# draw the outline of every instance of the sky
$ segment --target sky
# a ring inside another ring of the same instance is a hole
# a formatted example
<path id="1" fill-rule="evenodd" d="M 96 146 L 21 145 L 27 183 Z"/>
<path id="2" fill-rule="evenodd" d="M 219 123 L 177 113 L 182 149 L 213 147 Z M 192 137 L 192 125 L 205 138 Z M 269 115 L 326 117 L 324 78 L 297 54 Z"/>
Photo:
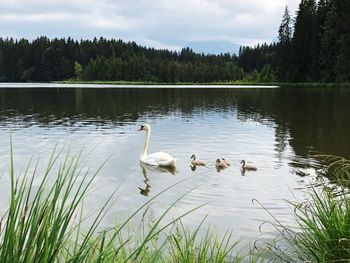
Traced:
<path id="1" fill-rule="evenodd" d="M 33 39 L 39 36 L 46 36 L 50 38 L 61 37 L 71 37 L 75 39 L 91 39 L 95 37 L 122 39 L 126 41 L 133 41 L 145 46 L 178 50 L 190 43 L 199 42 L 225 41 L 242 45 L 254 45 L 265 42 L 269 43 L 277 38 L 278 28 L 280 24 L 285 7 L 287 4 L 293 17 L 301 0 L 184 0 L 0 0 L 0 37 L 8 37 Z"/>

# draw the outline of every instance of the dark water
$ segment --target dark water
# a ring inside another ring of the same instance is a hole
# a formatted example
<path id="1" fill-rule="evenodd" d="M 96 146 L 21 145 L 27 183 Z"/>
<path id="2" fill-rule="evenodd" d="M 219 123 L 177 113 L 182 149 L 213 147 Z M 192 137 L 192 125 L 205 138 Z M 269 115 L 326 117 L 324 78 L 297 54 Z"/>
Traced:
<path id="1" fill-rule="evenodd" d="M 55 144 L 66 149 L 70 146 L 73 153 L 85 148 L 87 165 L 95 171 L 104 160 L 109 159 L 95 182 L 96 188 L 85 204 L 90 210 L 97 209 L 118 186 L 118 201 L 112 206 L 104 224 L 113 224 L 119 215 L 126 215 L 167 187 L 182 180 L 189 179 L 164 194 L 153 203 L 153 213 L 158 214 L 163 211 L 183 193 L 192 189 L 168 216 L 176 216 L 204 203 L 210 203 L 185 217 L 184 222 L 190 226 L 195 226 L 208 214 L 207 223 L 221 231 L 229 229 L 238 237 L 255 238 L 260 235 L 259 226 L 262 222 L 273 220 L 262 207 L 251 200 L 255 198 L 284 223 L 292 223 L 292 211 L 284 200 L 302 200 L 305 195 L 305 187 L 315 180 L 314 166 L 315 162 L 308 154 L 316 152 L 339 155 L 350 159 L 350 89 L 304 88 L 288 88 L 268 89 L 264 88 L 178 89 L 127 88 L 107 89 L 24 88 L 1 88 L 0 93 L 0 152 L 1 196 L 8 194 L 8 163 L 10 130 L 12 132 L 16 169 L 19 174 L 33 155 L 44 166 Z M 166 151 L 177 159 L 176 171 L 169 171 L 139 166 L 139 156 L 144 140 L 144 134 L 136 130 L 144 121 L 152 125 L 152 131 L 149 152 Z M 209 162 L 208 167 L 200 167 L 192 171 L 189 158 L 193 153 Z M 232 160 L 232 166 L 219 172 L 214 167 L 215 159 L 222 157 Z M 248 160 L 258 166 L 258 171 L 242 173 L 239 162 L 242 158 Z"/>

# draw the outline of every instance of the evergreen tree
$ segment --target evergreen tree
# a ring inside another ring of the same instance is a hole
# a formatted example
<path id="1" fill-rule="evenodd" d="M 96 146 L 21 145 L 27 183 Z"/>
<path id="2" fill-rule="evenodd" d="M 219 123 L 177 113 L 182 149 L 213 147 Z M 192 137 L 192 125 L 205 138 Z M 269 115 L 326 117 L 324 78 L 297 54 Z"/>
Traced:
<path id="1" fill-rule="evenodd" d="M 288 6 L 286 6 L 285 9 L 281 24 L 278 31 L 279 35 L 278 34 L 279 43 L 283 44 L 288 43 L 290 43 L 292 35 L 291 20 L 290 14 L 289 11 Z"/>
<path id="2" fill-rule="evenodd" d="M 315 19 L 313 25 L 312 39 L 311 50 L 312 60 L 310 72 L 310 78 L 314 81 L 320 81 L 322 72 L 321 53 L 321 47 L 322 37 L 324 34 L 325 28 L 325 24 L 327 19 L 327 15 L 330 10 L 330 5 L 329 0 L 319 0 L 317 5 L 317 9 Z"/>
<path id="3" fill-rule="evenodd" d="M 298 82 L 307 81 L 310 75 L 312 62 L 312 48 L 311 48 L 313 28 L 316 10 L 316 5 L 315 0 L 301 0 L 297 14 L 294 26 L 294 32 L 292 46 L 293 44 L 292 63 L 292 67 L 291 72 L 293 80 Z"/>
<path id="4" fill-rule="evenodd" d="M 2 51 L 0 48 L 0 82 L 3 81 L 7 80 L 6 79 L 5 76 L 4 65 L 5 67 L 4 62 Z"/>
<path id="5" fill-rule="evenodd" d="M 336 10 L 337 26 L 339 30 L 339 37 L 338 42 L 339 47 L 337 57 L 336 66 L 335 64 L 336 70 L 336 76 L 337 74 L 336 80 L 340 82 L 345 82 L 350 81 L 350 4 L 349 0 L 334 0 L 336 6 Z"/>
<path id="6" fill-rule="evenodd" d="M 120 40 L 100 38 L 99 39 L 75 41 L 71 38 L 51 39 L 43 37 L 30 41 L 24 39 L 18 40 L 0 38 L 0 81 L 42 81 L 63 80 L 75 77 L 85 80 L 132 80 L 171 82 L 205 82 L 238 80 L 261 81 L 274 81 L 277 77 L 278 81 L 317 81 L 321 80 L 329 82 L 339 81 L 346 82 L 350 81 L 350 0 L 319 0 L 316 6 L 315 0 L 301 0 L 294 24 L 294 32 L 291 27 L 292 19 L 286 6 L 278 32 L 278 42 L 270 44 L 263 43 L 253 47 L 241 47 L 238 56 L 228 54 L 212 55 L 198 54 L 189 48 L 184 48 L 180 52 L 142 47 L 133 42 L 124 42 Z"/>
<path id="7" fill-rule="evenodd" d="M 118 40 L 101 38 L 99 39 L 75 41 L 70 38 L 55 39 L 51 40 L 45 37 L 41 37 L 30 42 L 26 40 L 0 39 L 0 81 L 42 81 L 63 80 L 75 77 L 85 80 L 143 80 L 171 82 L 178 81 L 206 81 L 233 80 L 237 77 L 242 78 L 242 73 L 236 63 L 238 58 L 229 54 L 213 55 L 197 54 L 187 47 L 180 52 L 141 47 L 134 42 L 125 42 Z M 238 67 L 240 74 L 236 74 Z"/>
<path id="8" fill-rule="evenodd" d="M 286 6 L 281 25 L 280 25 L 278 33 L 279 33 L 278 38 L 279 39 L 277 51 L 277 65 L 279 77 L 280 82 L 281 81 L 288 81 L 290 77 L 289 78 L 289 74 L 291 59 L 291 41 L 292 37 L 291 18 L 289 12 L 288 7 Z"/>
<path id="9" fill-rule="evenodd" d="M 324 32 L 321 41 L 320 63 L 322 69 L 321 74 L 322 80 L 326 82 L 331 82 L 335 81 L 336 77 L 336 71 L 335 67 L 337 59 L 337 55 L 339 48 L 339 44 L 338 40 L 340 35 L 337 24 L 337 14 L 335 5 L 331 3 L 330 10 L 327 15 L 324 28 Z"/>

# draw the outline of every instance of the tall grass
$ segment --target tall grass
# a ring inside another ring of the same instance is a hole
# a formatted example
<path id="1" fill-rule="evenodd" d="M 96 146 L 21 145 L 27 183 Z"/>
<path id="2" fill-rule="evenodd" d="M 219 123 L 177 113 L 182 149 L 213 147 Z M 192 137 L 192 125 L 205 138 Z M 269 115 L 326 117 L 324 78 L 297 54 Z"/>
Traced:
<path id="1" fill-rule="evenodd" d="M 350 262 L 350 200 L 349 196 L 350 162 L 340 157 L 328 156 L 317 156 L 327 163 L 324 167 L 321 174 L 326 176 L 330 180 L 312 188 L 309 201 L 298 204 L 294 204 L 295 217 L 297 222 L 297 229 L 292 229 L 279 225 L 283 241 L 287 244 L 284 250 L 274 247 L 276 255 L 286 262 Z"/>
<path id="2" fill-rule="evenodd" d="M 22 175 L 16 176 L 14 165 L 14 158 L 11 142 L 9 175 L 10 179 L 10 199 L 7 212 L 1 216 L 0 225 L 0 262 L 215 262 L 240 261 L 242 257 L 234 253 L 235 244 L 230 233 L 221 238 L 209 231 L 204 238 L 199 239 L 197 235 L 202 224 L 194 231 L 190 231 L 182 225 L 181 219 L 201 206 L 196 207 L 167 222 L 164 221 L 167 214 L 187 193 L 181 196 L 151 223 L 142 219 L 137 229 L 130 229 L 130 225 L 136 214 L 148 211 L 151 203 L 157 198 L 176 185 L 170 186 L 152 198 L 133 213 L 130 217 L 118 224 L 101 230 L 101 222 L 113 201 L 115 192 L 111 194 L 90 223 L 86 226 L 86 217 L 83 212 L 83 201 L 93 188 L 94 181 L 103 164 L 93 175 L 81 163 L 81 154 L 72 157 L 69 153 L 62 157 L 62 151 L 54 150 L 43 174 L 38 174 L 38 163 L 34 164 L 34 171 L 30 174 L 31 163 Z M 37 178 L 41 178 L 38 187 L 34 187 L 33 181 Z"/>
<path id="3" fill-rule="evenodd" d="M 321 169 L 318 170 L 318 173 L 322 176 L 324 176 L 337 185 L 341 185 L 344 190 L 344 187 L 350 187 L 350 160 L 341 157 L 329 155 L 315 155 L 314 157 L 322 164 Z"/>
<path id="4" fill-rule="evenodd" d="M 282 238 L 270 241 L 261 251 L 248 246 L 237 253 L 237 242 L 233 240 L 231 231 L 221 236 L 210 229 L 203 231 L 203 220 L 196 229 L 190 230 L 181 222 L 184 217 L 205 204 L 193 208 L 174 218 L 167 221 L 165 219 L 171 209 L 189 193 L 178 197 L 163 213 L 153 220 L 145 220 L 152 202 L 164 193 L 182 182 L 172 185 L 150 199 L 137 209 L 126 220 L 116 219 L 119 223 L 113 226 L 102 228 L 101 223 L 114 199 L 115 192 L 108 198 L 92 219 L 87 220 L 84 210 L 83 202 L 93 188 L 95 179 L 103 164 L 92 174 L 81 162 L 81 153 L 71 157 L 69 152 L 65 155 L 55 148 L 43 173 L 39 174 L 38 163 L 29 164 L 22 175 L 16 176 L 14 165 L 14 158 L 11 144 L 9 178 L 10 199 L 6 213 L 0 216 L 0 262 L 185 262 L 286 262 L 350 262 L 350 201 L 349 197 L 350 161 L 340 158 L 323 156 L 323 161 L 327 163 L 321 173 L 327 176 L 336 187 L 330 187 L 328 182 L 319 187 L 312 188 L 309 201 L 301 204 L 295 204 L 295 216 L 298 226 L 293 229 L 277 224 Z M 136 215 L 142 213 L 143 217 L 135 228 Z M 34 181 L 40 178 L 39 186 L 34 186 Z M 284 246 L 280 246 L 282 240 Z"/>
<path id="5" fill-rule="evenodd" d="M 34 167 L 34 171 L 30 176 L 28 173 L 30 164 L 23 174 L 16 178 L 15 176 L 12 144 L 11 142 L 10 165 L 10 201 L 8 211 L 1 217 L 0 238 L 0 262 L 52 262 L 62 258 L 69 258 L 70 253 L 77 255 L 82 254 L 83 248 L 87 245 L 103 216 L 109 200 L 106 203 L 101 209 L 87 232 L 72 245 L 73 249 L 67 249 L 68 244 L 70 246 L 75 234 L 80 235 L 80 221 L 75 225 L 72 224 L 79 210 L 79 207 L 90 188 L 97 173 L 92 176 L 88 176 L 88 172 L 83 173 L 83 169 L 79 165 L 80 155 L 70 159 L 68 154 L 59 166 L 54 179 L 52 181 L 52 173 L 54 165 L 60 155 L 60 152 L 53 151 L 43 175 L 37 175 L 38 162 Z M 35 176 L 41 176 L 40 184 L 34 193 L 34 188 L 33 184 Z"/>

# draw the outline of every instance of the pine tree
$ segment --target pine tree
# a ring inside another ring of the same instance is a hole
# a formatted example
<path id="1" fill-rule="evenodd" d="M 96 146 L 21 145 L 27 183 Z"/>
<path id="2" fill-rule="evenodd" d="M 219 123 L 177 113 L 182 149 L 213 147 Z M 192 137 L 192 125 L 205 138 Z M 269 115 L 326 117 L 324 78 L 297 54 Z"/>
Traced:
<path id="1" fill-rule="evenodd" d="M 330 4 L 329 0 L 319 0 L 317 5 L 317 9 L 315 19 L 313 24 L 312 41 L 311 50 L 312 60 L 310 72 L 311 78 L 314 81 L 320 81 L 321 79 L 322 68 L 321 57 L 320 59 L 321 53 L 321 48 L 322 36 L 324 35 L 325 27 L 325 23 L 327 19 L 327 15 L 330 10 Z"/>
<path id="2" fill-rule="evenodd" d="M 288 6 L 286 6 L 285 9 L 281 24 L 278 31 L 279 35 L 278 37 L 279 41 L 280 44 L 290 43 L 292 35 L 291 20 L 290 14 L 289 11 Z"/>
<path id="3" fill-rule="evenodd" d="M 322 69 L 321 74 L 322 80 L 326 82 L 331 82 L 335 81 L 336 77 L 336 71 L 335 67 L 337 59 L 337 55 L 339 48 L 339 44 L 338 40 L 340 35 L 338 26 L 337 25 L 337 14 L 335 5 L 331 3 L 330 11 L 328 12 L 327 17 L 324 28 L 324 32 L 321 40 L 321 44 L 320 61 Z"/>
<path id="4" fill-rule="evenodd" d="M 6 80 L 5 75 L 4 66 L 4 62 L 3 55 L 1 49 L 0 50 L 0 82 L 3 81 L 5 81 Z"/>
<path id="5" fill-rule="evenodd" d="M 310 78 L 310 74 L 312 61 L 312 47 L 311 49 L 313 26 L 315 17 L 316 9 L 316 5 L 315 0 L 301 0 L 297 14 L 294 27 L 294 32 L 292 46 L 293 44 L 292 64 L 292 68 L 293 80 L 299 82 L 306 81 Z"/>
<path id="6" fill-rule="evenodd" d="M 340 82 L 346 82 L 350 81 L 350 5 L 349 0 L 335 0 L 336 10 L 337 15 L 336 17 L 337 21 L 337 25 L 339 29 L 339 38 L 338 40 L 339 46 L 336 63 L 335 67 L 336 71 L 336 80 Z"/>
<path id="7" fill-rule="evenodd" d="M 286 6 L 282 21 L 278 32 L 279 33 L 278 37 L 279 41 L 277 51 L 277 64 L 279 76 L 279 80 L 282 81 L 288 81 L 289 79 L 289 71 L 291 60 L 290 62 L 291 48 L 292 29 L 291 26 L 291 18 L 289 12 L 288 7 Z"/>

